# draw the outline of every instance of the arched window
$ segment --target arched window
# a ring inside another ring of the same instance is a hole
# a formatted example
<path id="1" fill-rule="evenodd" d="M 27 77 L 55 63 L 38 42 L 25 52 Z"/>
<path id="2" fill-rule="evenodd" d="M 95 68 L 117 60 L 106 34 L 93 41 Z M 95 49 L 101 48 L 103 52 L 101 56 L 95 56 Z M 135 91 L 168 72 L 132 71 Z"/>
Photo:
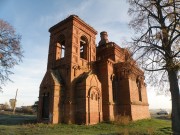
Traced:
<path id="1" fill-rule="evenodd" d="M 88 51 L 87 46 L 88 48 L 88 41 L 86 37 L 85 36 L 81 36 L 80 41 L 80 58 L 86 59 L 87 60 Z"/>
<path id="2" fill-rule="evenodd" d="M 49 117 L 49 106 L 50 102 L 49 95 L 50 97 L 49 93 L 48 91 L 48 93 L 44 93 L 43 95 L 42 102 L 42 118 L 44 119 L 48 119 Z"/>
<path id="3" fill-rule="evenodd" d="M 136 82 L 138 90 L 139 100 L 140 101 L 142 101 L 142 97 L 141 88 L 141 81 L 139 77 L 137 77 Z"/>
<path id="4" fill-rule="evenodd" d="M 112 89 L 113 93 L 112 91 L 113 97 L 113 101 L 116 102 L 117 100 L 117 83 L 116 76 L 114 74 L 111 76 L 112 82 Z"/>
<path id="5" fill-rule="evenodd" d="M 61 59 L 59 58 L 64 58 L 65 54 L 65 36 L 63 35 L 62 34 L 59 38 L 59 40 L 56 45 L 56 60 Z"/>

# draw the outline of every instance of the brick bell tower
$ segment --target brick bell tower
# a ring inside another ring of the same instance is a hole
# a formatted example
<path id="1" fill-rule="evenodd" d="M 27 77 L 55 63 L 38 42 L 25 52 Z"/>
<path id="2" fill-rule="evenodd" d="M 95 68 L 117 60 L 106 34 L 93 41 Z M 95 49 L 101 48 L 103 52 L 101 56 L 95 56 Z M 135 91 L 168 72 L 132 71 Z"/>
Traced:
<path id="1" fill-rule="evenodd" d="M 81 79 L 83 77 L 90 74 L 92 70 L 92 62 L 96 60 L 96 54 L 95 35 L 98 33 L 94 29 L 83 21 L 76 15 L 72 15 L 55 25 L 49 29 L 50 35 L 49 51 L 48 58 L 47 71 L 44 77 L 40 86 L 39 99 L 39 103 L 38 120 L 42 122 L 59 123 L 63 122 L 66 123 L 83 123 L 90 124 L 94 122 L 87 118 L 93 117 L 87 109 L 89 97 L 88 96 L 88 90 L 90 86 L 85 81 L 83 86 Z M 94 80 L 98 78 L 94 75 L 91 75 Z M 100 82 L 96 88 L 100 90 Z M 98 111 L 100 115 L 101 111 Z M 85 118 L 79 118 L 83 116 Z M 80 82 L 79 84 L 76 82 Z"/>

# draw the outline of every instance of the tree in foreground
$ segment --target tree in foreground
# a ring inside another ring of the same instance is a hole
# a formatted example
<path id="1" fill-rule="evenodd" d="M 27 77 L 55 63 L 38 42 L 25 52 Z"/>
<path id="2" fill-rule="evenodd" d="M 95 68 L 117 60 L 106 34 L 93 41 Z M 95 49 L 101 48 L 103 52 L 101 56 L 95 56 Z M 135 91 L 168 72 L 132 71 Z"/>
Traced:
<path id="1" fill-rule="evenodd" d="M 8 23 L 0 19 L 0 89 L 2 85 L 5 84 L 6 81 L 10 80 L 9 75 L 14 73 L 11 71 L 10 70 L 21 61 L 22 55 L 22 49 L 20 44 L 21 36 L 17 34 L 16 33 L 14 28 Z"/>
<path id="2" fill-rule="evenodd" d="M 131 44 L 131 48 L 132 53 L 136 55 L 138 61 L 144 69 L 150 73 L 151 77 L 151 81 L 155 81 L 157 85 L 166 86 L 165 83 L 167 83 L 169 87 L 169 90 L 171 94 L 172 102 L 172 130 L 174 135 L 180 135 L 180 95 L 178 77 L 180 70 L 180 0 L 128 0 L 130 5 L 129 13 L 132 18 L 129 24 L 131 28 L 135 29 L 135 36 Z M 156 80 L 158 78 L 159 82 Z"/>

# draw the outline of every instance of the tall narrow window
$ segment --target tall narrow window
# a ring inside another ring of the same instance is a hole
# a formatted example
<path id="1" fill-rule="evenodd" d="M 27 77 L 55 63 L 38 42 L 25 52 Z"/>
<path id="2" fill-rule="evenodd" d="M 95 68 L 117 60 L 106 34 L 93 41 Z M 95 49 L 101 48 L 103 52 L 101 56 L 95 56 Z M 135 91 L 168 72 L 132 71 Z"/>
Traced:
<path id="1" fill-rule="evenodd" d="M 115 76 L 112 76 L 112 89 L 113 93 L 112 91 L 113 97 L 113 101 L 116 102 L 117 96 L 117 92 L 116 88 L 117 82 L 116 84 Z"/>
<path id="2" fill-rule="evenodd" d="M 81 36 L 80 41 L 80 58 L 86 59 L 87 60 L 88 51 L 87 47 L 88 45 L 88 41 L 86 37 L 85 36 Z"/>
<path id="3" fill-rule="evenodd" d="M 57 41 L 56 48 L 56 60 L 61 59 L 59 58 L 64 58 L 65 56 L 65 39 L 64 35 L 61 35 L 58 42 Z"/>
<path id="4" fill-rule="evenodd" d="M 141 88 L 141 81 L 139 77 L 136 79 L 136 82 L 138 90 L 139 101 L 142 101 L 142 97 Z"/>

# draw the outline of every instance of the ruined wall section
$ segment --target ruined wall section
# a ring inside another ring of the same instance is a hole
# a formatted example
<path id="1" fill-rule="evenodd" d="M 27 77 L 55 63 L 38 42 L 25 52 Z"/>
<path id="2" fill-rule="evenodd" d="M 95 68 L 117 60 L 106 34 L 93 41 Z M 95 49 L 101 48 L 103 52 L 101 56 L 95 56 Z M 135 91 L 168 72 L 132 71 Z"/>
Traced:
<path id="1" fill-rule="evenodd" d="M 135 62 L 132 66 L 132 62 L 121 62 L 123 63 L 118 63 L 115 65 L 116 71 L 116 75 L 118 76 L 119 88 L 117 91 L 119 98 L 119 100 L 117 100 L 117 115 L 129 115 L 132 120 L 136 120 L 146 118 L 150 118 L 148 106 L 149 106 L 148 103 L 146 90 L 146 86 L 144 82 L 144 74 L 135 64 Z"/>

